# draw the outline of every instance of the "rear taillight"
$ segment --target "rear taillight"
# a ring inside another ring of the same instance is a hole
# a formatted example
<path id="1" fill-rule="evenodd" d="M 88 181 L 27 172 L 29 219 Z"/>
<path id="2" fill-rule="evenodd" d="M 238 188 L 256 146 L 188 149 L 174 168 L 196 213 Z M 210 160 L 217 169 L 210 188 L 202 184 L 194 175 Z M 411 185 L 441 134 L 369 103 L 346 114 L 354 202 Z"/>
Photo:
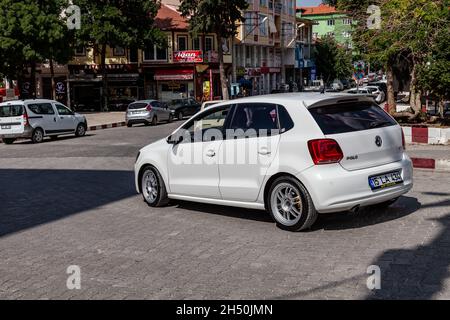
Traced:
<path id="1" fill-rule="evenodd" d="M 146 109 L 147 111 L 151 111 L 152 110 L 152 106 L 150 104 L 148 105 L 147 105 Z"/>
<path id="2" fill-rule="evenodd" d="M 23 114 L 24 126 L 28 126 L 29 124 L 29 120 L 28 115 L 26 111 L 26 109 Z"/>
<path id="3" fill-rule="evenodd" d="M 343 153 L 339 145 L 335 140 L 331 139 L 318 139 L 316 140 L 312 140 L 308 142 L 308 147 L 313 161 L 315 165 L 326 164 L 337 163 L 343 159 Z"/>
<path id="4" fill-rule="evenodd" d="M 406 150 L 405 136 L 404 135 L 403 129 L 401 129 L 402 137 L 402 142 L 403 150 Z"/>

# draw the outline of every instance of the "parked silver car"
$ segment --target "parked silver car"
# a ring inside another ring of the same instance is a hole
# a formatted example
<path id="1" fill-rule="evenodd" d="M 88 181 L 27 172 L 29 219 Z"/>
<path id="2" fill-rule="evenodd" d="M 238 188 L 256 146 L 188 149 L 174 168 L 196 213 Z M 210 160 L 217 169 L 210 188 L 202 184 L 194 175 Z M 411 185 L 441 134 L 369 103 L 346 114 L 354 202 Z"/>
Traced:
<path id="1" fill-rule="evenodd" d="M 173 122 L 173 113 L 166 103 L 155 100 L 141 100 L 132 103 L 128 106 L 125 117 L 125 120 L 128 127 L 130 127 L 134 124 L 156 125 L 161 121 Z"/>

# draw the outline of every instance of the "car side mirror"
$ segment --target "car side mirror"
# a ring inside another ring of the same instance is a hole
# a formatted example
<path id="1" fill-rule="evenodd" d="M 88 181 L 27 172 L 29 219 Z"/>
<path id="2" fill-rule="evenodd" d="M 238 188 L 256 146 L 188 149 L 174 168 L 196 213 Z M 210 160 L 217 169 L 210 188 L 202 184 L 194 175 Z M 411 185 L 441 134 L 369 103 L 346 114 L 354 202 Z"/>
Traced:
<path id="1" fill-rule="evenodd" d="M 166 140 L 168 144 L 171 144 L 176 145 L 182 142 L 183 140 L 183 136 L 181 135 L 171 135 L 166 139 L 168 140 Z"/>

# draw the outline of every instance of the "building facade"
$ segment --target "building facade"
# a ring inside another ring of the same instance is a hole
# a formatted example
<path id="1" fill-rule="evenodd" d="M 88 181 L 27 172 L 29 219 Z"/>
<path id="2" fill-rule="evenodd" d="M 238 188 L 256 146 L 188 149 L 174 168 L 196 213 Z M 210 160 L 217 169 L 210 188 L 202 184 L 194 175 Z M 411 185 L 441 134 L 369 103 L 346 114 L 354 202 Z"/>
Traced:
<path id="1" fill-rule="evenodd" d="M 245 20 L 239 27 L 238 34 L 234 42 L 234 55 L 235 62 L 233 66 L 232 81 L 240 84 L 247 94 L 265 94 L 277 89 L 294 78 L 295 74 L 295 51 L 296 37 L 295 0 L 248 0 L 249 6 L 243 13 Z"/>
<path id="2" fill-rule="evenodd" d="M 296 28 L 297 32 L 295 56 L 295 82 L 300 90 L 304 87 L 310 85 L 311 81 L 315 80 L 316 76 L 316 69 L 315 62 L 313 58 L 314 43 L 313 38 L 313 29 L 315 22 L 311 20 L 299 17 L 296 18 Z"/>
<path id="3" fill-rule="evenodd" d="M 161 47 L 149 42 L 144 50 L 118 47 L 107 49 L 106 62 L 106 68 L 108 83 L 109 110 L 123 110 L 130 102 L 141 99 L 157 99 L 163 101 L 168 101 L 182 98 L 193 97 L 200 101 L 210 99 L 217 99 L 221 97 L 221 89 L 219 79 L 218 43 L 215 34 L 203 34 L 193 38 L 188 31 L 188 23 L 177 10 L 177 6 L 162 4 L 155 20 L 155 25 L 166 34 L 167 46 Z M 79 48 L 76 53 L 76 57 L 68 66 L 68 84 L 70 95 L 70 105 L 76 109 L 99 110 L 101 103 L 100 99 L 102 92 L 102 70 L 100 70 L 100 56 L 97 50 L 93 49 Z M 224 49 L 224 59 L 226 70 L 230 74 L 232 61 L 230 41 L 225 41 L 222 45 Z"/>
<path id="4" fill-rule="evenodd" d="M 337 43 L 350 50 L 353 48 L 352 37 L 352 28 L 353 20 L 344 12 L 340 12 L 334 7 L 323 4 L 318 5 L 320 6 L 312 7 L 299 7 L 297 11 L 297 17 L 308 19 L 314 22 L 313 33 L 313 39 L 322 38 L 326 36 L 330 36 L 334 37 Z"/>

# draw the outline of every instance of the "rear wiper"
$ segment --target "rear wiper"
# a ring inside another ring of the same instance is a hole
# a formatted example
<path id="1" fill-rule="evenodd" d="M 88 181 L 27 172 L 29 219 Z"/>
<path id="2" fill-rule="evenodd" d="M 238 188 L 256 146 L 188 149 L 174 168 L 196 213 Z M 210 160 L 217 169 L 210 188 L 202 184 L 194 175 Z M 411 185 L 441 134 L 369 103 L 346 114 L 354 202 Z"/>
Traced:
<path id="1" fill-rule="evenodd" d="M 372 128 L 377 128 L 384 127 L 390 125 L 391 125 L 391 123 L 387 121 L 380 121 L 378 122 L 374 122 L 370 123 L 369 127 Z"/>

